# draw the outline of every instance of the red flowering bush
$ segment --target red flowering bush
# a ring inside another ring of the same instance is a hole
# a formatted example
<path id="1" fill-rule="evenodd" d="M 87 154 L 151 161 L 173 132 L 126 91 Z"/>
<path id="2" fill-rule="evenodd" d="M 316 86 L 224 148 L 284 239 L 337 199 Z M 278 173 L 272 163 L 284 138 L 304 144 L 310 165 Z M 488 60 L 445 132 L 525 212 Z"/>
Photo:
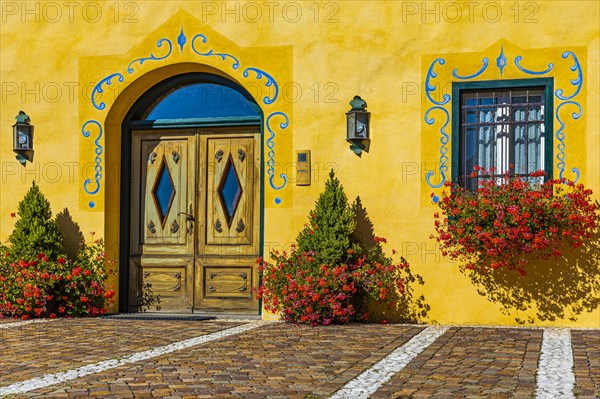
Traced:
<path id="1" fill-rule="evenodd" d="M 366 320 L 370 317 L 365 311 L 367 302 L 383 304 L 389 303 L 395 293 L 404 291 L 404 279 L 401 271 L 409 266 L 404 259 L 395 265 L 390 259 L 384 259 L 383 262 L 370 261 L 368 254 L 352 259 L 352 250 L 348 251 L 348 262 L 335 265 L 323 264 L 316 259 L 313 252 L 300 252 L 294 245 L 290 254 L 275 251 L 271 254 L 272 264 L 260 258 L 256 260 L 263 277 L 258 293 L 259 297 L 263 299 L 267 310 L 277 314 L 281 314 L 285 321 L 315 325 L 319 324 L 346 323 L 357 320 Z"/>
<path id="2" fill-rule="evenodd" d="M 0 260 L 0 316 L 17 317 L 24 319 L 32 317 L 55 317 L 96 316 L 106 313 L 108 304 L 114 303 L 115 291 L 107 287 L 107 278 L 112 271 L 105 266 L 106 256 L 103 243 L 100 239 L 92 244 L 83 246 L 75 260 L 69 260 L 62 257 L 52 260 L 41 253 L 32 261 L 20 260 L 13 263 L 8 250 Z"/>
<path id="3" fill-rule="evenodd" d="M 582 245 L 584 240 L 590 239 L 600 224 L 598 213 L 600 206 L 591 199 L 592 191 L 579 184 L 564 180 L 550 179 L 541 184 L 532 184 L 523 178 L 508 176 L 492 176 L 493 170 L 489 171 L 476 167 L 471 177 L 479 177 L 479 186 L 475 193 L 452 183 L 445 184 L 451 189 L 449 193 L 444 192 L 438 204 L 442 212 L 434 214 L 436 235 L 432 236 L 440 243 L 443 255 L 458 261 L 468 269 L 482 271 L 490 269 L 507 268 L 525 275 L 528 259 L 545 259 L 562 256 L 561 249 L 568 247 L 574 249 Z M 531 178 L 544 176 L 544 171 L 531 173 Z"/>
<path id="4" fill-rule="evenodd" d="M 316 202 L 315 210 L 310 212 L 308 222 L 298 236 L 296 245 L 292 246 L 291 253 L 271 252 L 271 263 L 261 258 L 257 260 L 262 277 L 257 296 L 263 299 L 265 309 L 281 316 L 286 321 L 315 325 L 319 324 L 346 323 L 357 320 L 366 320 L 370 317 L 366 310 L 369 304 L 385 304 L 390 306 L 396 303 L 397 296 L 403 293 L 406 285 L 414 280 L 404 259 L 397 263 L 383 253 L 381 245 L 386 239 L 374 237 L 372 245 L 367 245 L 358 238 L 356 232 L 357 216 L 355 210 L 349 206 L 345 193 L 338 179 L 331 172 L 324 191 Z"/>

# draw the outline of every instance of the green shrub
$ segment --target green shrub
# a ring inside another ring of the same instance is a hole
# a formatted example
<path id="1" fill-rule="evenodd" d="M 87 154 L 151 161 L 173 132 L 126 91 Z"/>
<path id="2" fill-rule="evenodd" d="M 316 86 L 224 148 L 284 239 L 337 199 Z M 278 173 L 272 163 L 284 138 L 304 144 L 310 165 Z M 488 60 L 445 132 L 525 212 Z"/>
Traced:
<path id="1" fill-rule="evenodd" d="M 105 266 L 110 263 L 106 258 L 103 241 L 95 240 L 88 244 L 82 243 L 75 259 L 67 259 L 63 246 L 63 235 L 53 219 L 49 201 L 44 197 L 35 181 L 23 200 L 19 203 L 18 212 L 11 216 L 18 217 L 13 231 L 8 238 L 9 246 L 0 246 L 0 318 L 4 316 L 26 319 L 33 317 L 57 317 L 96 316 L 106 313 L 108 305 L 114 303 L 115 292 L 107 284 L 108 277 L 113 271 Z"/>
<path id="2" fill-rule="evenodd" d="M 30 261 L 37 259 L 38 254 L 42 253 L 50 259 L 55 260 L 63 253 L 62 243 L 64 238 L 58 227 L 52 217 L 51 207 L 49 202 L 41 192 L 38 186 L 33 181 L 32 186 L 18 206 L 17 219 L 13 231 L 8 238 L 10 245 L 8 249 L 10 257 L 13 261 L 21 260 Z"/>
<path id="3" fill-rule="evenodd" d="M 332 170 L 325 185 L 325 189 L 316 202 L 314 210 L 310 212 L 308 222 L 296 238 L 298 252 L 314 252 L 313 256 L 317 261 L 332 265 L 346 261 L 348 249 L 357 249 L 351 239 L 356 227 L 355 214 L 350 207 L 343 188 Z"/>
<path id="4" fill-rule="evenodd" d="M 102 240 L 83 246 L 75 260 L 69 260 L 59 256 L 55 261 L 41 253 L 33 260 L 27 261 L 22 259 L 15 262 L 11 261 L 7 251 L 0 259 L 0 317 L 5 316 L 26 319 L 33 317 L 57 317 L 96 316 L 106 313 L 108 305 L 114 303 L 115 292 L 107 284 L 107 279 L 112 270 L 105 268 L 106 256 Z"/>
<path id="5" fill-rule="evenodd" d="M 262 281 L 258 291 L 258 297 L 263 299 L 265 308 L 273 313 L 280 314 L 285 321 L 315 325 L 320 324 L 344 323 L 370 319 L 367 309 L 369 304 L 381 304 L 392 306 L 405 290 L 405 284 L 412 281 L 408 263 L 403 259 L 397 263 L 385 255 L 380 245 L 385 239 L 373 236 L 373 245 L 361 242 L 356 230 L 356 213 L 349 205 L 342 186 L 332 171 L 325 185 L 325 189 L 316 202 L 314 210 L 310 212 L 308 222 L 297 237 L 297 245 L 293 246 L 290 253 L 274 251 L 270 254 L 272 262 L 258 258 L 257 262 L 262 275 Z"/>

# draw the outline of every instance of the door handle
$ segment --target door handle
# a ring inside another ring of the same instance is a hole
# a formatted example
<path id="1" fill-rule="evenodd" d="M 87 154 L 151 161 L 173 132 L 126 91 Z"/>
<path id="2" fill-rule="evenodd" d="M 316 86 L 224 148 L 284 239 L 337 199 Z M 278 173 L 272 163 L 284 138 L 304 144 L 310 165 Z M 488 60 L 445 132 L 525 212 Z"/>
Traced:
<path id="1" fill-rule="evenodd" d="M 191 203 L 189 206 L 189 213 L 183 212 L 179 212 L 178 215 L 185 215 L 188 226 L 187 230 L 189 235 L 193 235 L 194 223 L 196 221 L 195 217 L 193 215 L 193 208 Z"/>

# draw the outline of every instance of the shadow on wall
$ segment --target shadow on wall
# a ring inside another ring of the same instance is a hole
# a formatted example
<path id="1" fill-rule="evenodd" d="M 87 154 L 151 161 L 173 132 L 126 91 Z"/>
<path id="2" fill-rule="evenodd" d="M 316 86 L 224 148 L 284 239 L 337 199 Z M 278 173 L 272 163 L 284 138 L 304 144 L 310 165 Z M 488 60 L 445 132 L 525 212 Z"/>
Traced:
<path id="1" fill-rule="evenodd" d="M 64 234 L 63 247 L 66 253 L 65 254 L 71 259 L 75 259 L 79 251 L 80 247 L 84 242 L 84 236 L 78 224 L 73 219 L 68 209 L 64 208 L 61 212 L 56 215 L 55 221 L 60 231 Z"/>
<path id="2" fill-rule="evenodd" d="M 533 324 L 537 321 L 552 321 L 564 319 L 575 321 L 581 313 L 594 311 L 600 304 L 600 236 L 597 232 L 593 238 L 581 247 L 573 251 L 567 248 L 563 251 L 564 257 L 556 260 L 552 258 L 546 261 L 530 262 L 526 268 L 528 274 L 522 277 L 513 271 L 501 269 L 485 274 L 461 271 L 469 276 L 480 294 L 490 301 L 501 305 L 503 313 L 512 317 L 520 324 Z"/>
<path id="3" fill-rule="evenodd" d="M 373 306 L 369 307 L 369 312 L 375 320 L 385 320 L 389 322 L 400 323 L 423 323 L 428 321 L 428 313 L 431 307 L 426 302 L 424 295 L 415 297 L 414 288 L 415 284 L 424 285 L 424 280 L 420 275 L 416 274 L 409 268 L 403 270 L 405 289 L 403 294 L 394 293 L 393 302 L 397 305 L 390 309 Z M 356 216 L 356 221 L 355 240 L 366 250 L 377 247 L 383 252 L 380 243 L 375 240 L 374 226 L 368 215 L 366 208 L 363 205 L 359 196 L 353 203 L 352 208 Z"/>

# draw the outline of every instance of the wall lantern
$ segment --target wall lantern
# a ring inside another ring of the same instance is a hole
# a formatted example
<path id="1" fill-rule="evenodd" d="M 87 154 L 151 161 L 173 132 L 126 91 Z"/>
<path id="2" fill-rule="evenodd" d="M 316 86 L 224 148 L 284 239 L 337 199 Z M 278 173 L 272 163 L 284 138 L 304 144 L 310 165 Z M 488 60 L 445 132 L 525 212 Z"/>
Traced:
<path id="1" fill-rule="evenodd" d="M 346 113 L 347 119 L 347 142 L 351 143 L 350 148 L 355 154 L 360 156 L 363 150 L 368 152 L 370 141 L 369 131 L 370 119 L 370 112 L 366 111 L 367 103 L 359 96 L 355 96 L 354 99 L 349 103 L 352 107 L 351 110 Z"/>
<path id="2" fill-rule="evenodd" d="M 13 126 L 13 151 L 17 153 L 16 159 L 23 165 L 30 159 L 30 155 L 33 151 L 33 136 L 34 126 L 30 124 L 30 118 L 24 111 L 20 111 L 16 118 L 17 122 Z"/>

